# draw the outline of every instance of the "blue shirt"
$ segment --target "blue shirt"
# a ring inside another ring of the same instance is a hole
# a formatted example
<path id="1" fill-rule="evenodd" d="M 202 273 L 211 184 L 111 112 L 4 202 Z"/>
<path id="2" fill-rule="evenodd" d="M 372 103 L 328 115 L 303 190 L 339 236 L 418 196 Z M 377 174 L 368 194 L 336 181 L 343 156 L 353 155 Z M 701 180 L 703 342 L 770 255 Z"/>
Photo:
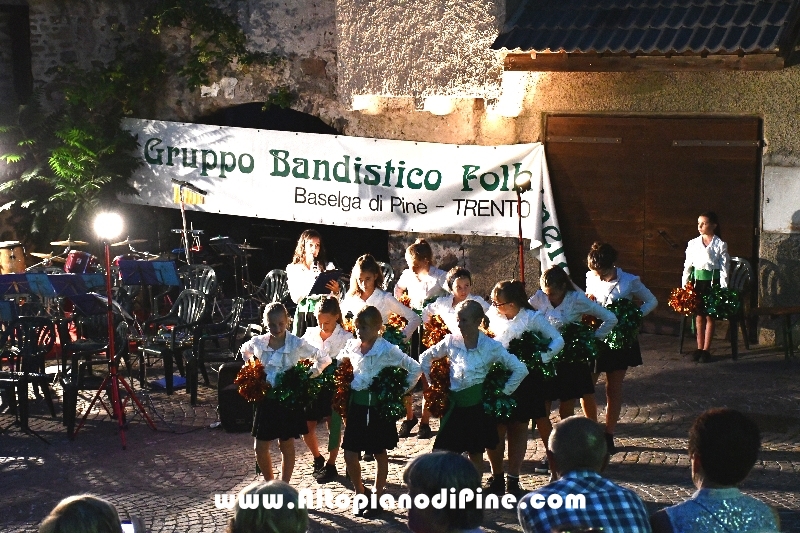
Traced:
<path id="1" fill-rule="evenodd" d="M 602 527 L 605 533 L 651 533 L 647 510 L 637 494 L 610 481 L 592 471 L 573 471 L 565 474 L 562 478 L 524 496 L 518 506 L 518 517 L 525 533 L 550 533 L 554 527 L 567 525 L 589 527 Z M 553 505 L 560 501 L 558 508 L 552 508 L 547 504 L 548 498 Z M 585 497 L 583 509 L 579 508 L 580 496 Z M 567 500 L 567 495 L 579 498 Z"/>

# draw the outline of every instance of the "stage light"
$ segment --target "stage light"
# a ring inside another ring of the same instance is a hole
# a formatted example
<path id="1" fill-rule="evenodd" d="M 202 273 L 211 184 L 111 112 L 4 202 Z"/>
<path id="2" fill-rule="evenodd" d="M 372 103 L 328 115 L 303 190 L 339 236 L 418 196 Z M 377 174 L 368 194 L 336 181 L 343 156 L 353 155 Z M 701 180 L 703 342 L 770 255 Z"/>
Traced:
<path id="1" fill-rule="evenodd" d="M 429 96 L 425 98 L 424 103 L 423 110 L 435 115 L 447 115 L 453 113 L 455 110 L 455 99 L 449 96 L 433 95 L 435 96 Z"/>
<path id="2" fill-rule="evenodd" d="M 102 212 L 96 216 L 94 224 L 94 230 L 97 235 L 105 241 L 109 241 L 115 239 L 120 236 L 123 230 L 123 220 L 119 214 L 111 212 Z"/>

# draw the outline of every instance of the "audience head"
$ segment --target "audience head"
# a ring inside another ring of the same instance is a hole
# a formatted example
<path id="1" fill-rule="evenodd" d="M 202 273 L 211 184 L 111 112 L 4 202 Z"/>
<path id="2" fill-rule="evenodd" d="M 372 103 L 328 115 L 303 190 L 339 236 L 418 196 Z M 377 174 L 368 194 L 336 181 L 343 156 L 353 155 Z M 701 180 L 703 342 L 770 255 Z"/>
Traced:
<path id="1" fill-rule="evenodd" d="M 618 257 L 618 252 L 608 243 L 595 242 L 592 246 L 587 259 L 589 269 L 596 272 L 604 271 L 613 268 Z"/>
<path id="2" fill-rule="evenodd" d="M 292 263 L 294 264 L 301 263 L 305 263 L 308 258 L 313 258 L 311 262 L 318 262 L 323 270 L 326 264 L 326 255 L 324 247 L 322 244 L 321 235 L 315 230 L 309 229 L 302 232 L 298 240 L 294 253 Z"/>
<path id="3" fill-rule="evenodd" d="M 39 527 L 39 533 L 121 533 L 121 523 L 116 509 L 109 501 L 90 495 L 79 495 L 62 499 L 44 520 Z"/>
<path id="4" fill-rule="evenodd" d="M 259 498 L 259 505 L 253 509 L 245 509 L 240 507 L 238 499 L 235 507 L 233 516 L 229 521 L 227 533 L 303 533 L 307 531 L 308 523 L 308 511 L 298 505 L 299 501 L 298 491 L 285 482 L 274 480 L 266 482 L 255 482 L 242 490 L 239 495 L 250 495 Z M 266 510 L 261 503 L 264 495 L 274 503 L 282 499 L 282 504 Z M 290 501 L 294 504 L 290 510 L 287 505 Z"/>
<path id="5" fill-rule="evenodd" d="M 592 420 L 584 417 L 572 416 L 556 424 L 549 438 L 548 455 L 551 459 L 556 472 L 561 475 L 571 471 L 582 470 L 588 470 L 600 472 L 604 469 L 607 462 L 607 447 L 603 426 Z"/>
<path id="6" fill-rule="evenodd" d="M 700 415 L 695 421 L 690 430 L 689 435 L 688 451 L 692 461 L 693 479 L 697 485 L 735 486 L 744 480 L 756 462 L 760 446 L 760 432 L 755 422 L 740 412 L 732 409 L 723 408 L 709 410 Z"/>
<path id="7" fill-rule="evenodd" d="M 358 258 L 352 270 L 349 293 L 350 295 L 359 296 L 376 288 L 381 288 L 384 280 L 380 266 L 373 256 L 369 254 L 365 254 Z"/>
<path id="8" fill-rule="evenodd" d="M 463 489 L 477 490 L 480 486 L 481 477 L 470 461 L 461 455 L 450 452 L 433 452 L 416 457 L 407 467 L 404 473 L 404 480 L 408 487 L 413 502 L 415 496 L 423 494 L 430 498 L 441 493 L 442 489 L 448 491 L 453 487 L 457 494 Z M 408 517 L 408 528 L 415 533 L 442 533 L 476 529 L 481 525 L 483 518 L 483 511 L 477 507 L 475 500 L 466 503 L 465 509 L 452 509 L 448 506 L 442 509 L 436 509 L 429 505 L 426 509 L 419 509 L 412 505 Z"/>

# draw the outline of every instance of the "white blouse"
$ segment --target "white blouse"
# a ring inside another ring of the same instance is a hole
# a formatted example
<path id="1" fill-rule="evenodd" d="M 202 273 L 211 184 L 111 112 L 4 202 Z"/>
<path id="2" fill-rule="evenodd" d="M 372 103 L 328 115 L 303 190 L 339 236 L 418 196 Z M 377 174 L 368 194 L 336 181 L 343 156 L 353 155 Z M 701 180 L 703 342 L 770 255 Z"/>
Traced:
<path id="1" fill-rule="evenodd" d="M 543 312 L 551 324 L 559 328 L 569 323 L 581 321 L 582 315 L 587 314 L 595 317 L 603 321 L 595 332 L 596 337 L 602 339 L 606 337 L 616 325 L 618 320 L 614 314 L 599 304 L 590 300 L 586 295 L 578 291 L 567 291 L 561 304 L 554 308 L 545 293 L 540 289 L 529 299 L 529 303 L 536 309 Z"/>
<path id="2" fill-rule="evenodd" d="M 447 273 L 441 269 L 431 266 L 428 273 L 416 274 L 410 269 L 405 269 L 397 280 L 395 288 L 395 296 L 402 294 L 404 288 L 408 293 L 412 308 L 420 310 L 427 299 L 441 295 L 446 292 L 446 279 Z"/>
<path id="3" fill-rule="evenodd" d="M 510 341 L 521 336 L 526 331 L 532 331 L 551 340 L 547 351 L 541 354 L 542 361 L 546 363 L 562 350 L 565 344 L 564 340 L 557 328 L 549 322 L 543 313 L 533 311 L 525 308 L 521 309 L 515 317 L 509 319 L 493 306 L 487 314 L 490 331 L 495 334 L 495 340 L 501 343 L 503 347 L 507 349 Z"/>
<path id="4" fill-rule="evenodd" d="M 618 300 L 625 298 L 632 300 L 636 299 L 642 302 L 640 309 L 643 316 L 648 314 L 657 307 L 658 301 L 651 291 L 644 286 L 639 277 L 616 267 L 616 279 L 609 281 L 603 281 L 595 271 L 589 270 L 586 275 L 586 294 L 595 298 L 598 303 L 605 307 Z"/>
<path id="5" fill-rule="evenodd" d="M 312 377 L 318 376 L 332 361 L 330 357 L 321 353 L 313 346 L 304 340 L 287 332 L 284 345 L 276 350 L 268 346 L 271 334 L 256 336 L 242 345 L 240 350 L 246 362 L 254 357 L 259 359 L 263 365 L 267 380 L 271 386 L 275 386 L 277 376 L 294 366 L 302 359 L 311 359 L 314 363 L 312 367 Z"/>
<path id="6" fill-rule="evenodd" d="M 730 261 L 727 244 L 718 237 L 715 234 L 708 246 L 703 245 L 702 235 L 689 241 L 685 252 L 686 256 L 683 272 L 681 286 L 685 286 L 689 280 L 692 267 L 697 270 L 720 270 L 720 287 L 727 287 L 728 272 Z"/>
<path id="7" fill-rule="evenodd" d="M 360 296 L 348 294 L 341 305 L 341 309 L 342 315 L 346 317 L 348 313 L 352 313 L 353 318 L 364 308 L 371 305 L 377 308 L 381 313 L 383 322 L 387 323 L 390 314 L 395 313 L 405 318 L 409 322 L 403 332 L 404 336 L 408 339 L 422 322 L 420 317 L 410 308 L 402 304 L 392 295 L 386 292 L 376 288 L 371 296 L 365 301 Z"/>
<path id="8" fill-rule="evenodd" d="M 286 266 L 287 280 L 288 288 L 292 301 L 297 303 L 308 295 L 321 271 L 317 262 L 310 270 L 304 263 L 294 263 Z M 328 263 L 325 270 L 330 270 L 334 268 L 333 263 Z"/>
<path id="9" fill-rule="evenodd" d="M 317 326 L 308 328 L 302 338 L 304 340 L 319 350 L 322 354 L 331 358 L 335 358 L 344 347 L 348 341 L 354 338 L 353 334 L 343 328 L 337 322 L 334 332 L 327 339 L 323 340 L 321 336 L 321 327 Z"/>
<path id="10" fill-rule="evenodd" d="M 379 336 L 367 354 L 361 354 L 361 340 L 353 339 L 347 342 L 344 348 L 337 357 L 340 362 L 345 359 L 349 359 L 353 367 L 354 378 L 350 385 L 352 390 L 360 391 L 368 389 L 375 377 L 385 368 L 391 366 L 396 366 L 404 368 L 408 371 L 407 391 L 411 390 L 419 379 L 422 373 L 419 363 L 405 354 L 396 346 Z"/>
<path id="11" fill-rule="evenodd" d="M 453 304 L 454 296 L 451 294 L 439 298 L 426 306 L 422 311 L 422 319 L 423 323 L 428 323 L 433 315 L 439 315 L 452 334 L 459 334 L 457 319 L 457 315 Z M 478 302 L 483 308 L 486 313 L 491 305 L 479 296 L 471 294 L 465 299 Z"/>
<path id="12" fill-rule="evenodd" d="M 483 333 L 479 333 L 477 346 L 473 349 L 466 348 L 463 339 L 460 335 L 446 335 L 444 339 L 421 354 L 420 359 L 420 365 L 429 383 L 432 361 L 449 355 L 450 361 L 450 391 L 459 391 L 484 382 L 493 362 L 500 362 L 513 372 L 506 383 L 503 392 L 508 395 L 513 393 L 528 373 L 527 367 L 516 357 L 508 352 L 500 342 L 490 338 Z"/>

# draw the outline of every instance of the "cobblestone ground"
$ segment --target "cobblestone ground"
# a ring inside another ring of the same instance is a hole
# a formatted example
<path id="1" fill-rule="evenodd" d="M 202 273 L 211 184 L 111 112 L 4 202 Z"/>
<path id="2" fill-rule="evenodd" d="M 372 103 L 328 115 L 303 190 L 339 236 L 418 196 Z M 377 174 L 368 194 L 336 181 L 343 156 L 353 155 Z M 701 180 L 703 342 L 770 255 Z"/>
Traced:
<path id="1" fill-rule="evenodd" d="M 55 402 L 59 419 L 52 419 L 43 400 L 32 402 L 31 428 L 49 441 L 50 445 L 11 426 L 0 438 L 0 531 L 36 531 L 38 523 L 62 497 L 88 491 L 113 501 L 123 517 L 129 513 L 141 516 L 152 532 L 223 532 L 230 511 L 215 509 L 214 493 L 233 493 L 255 480 L 252 438 L 246 433 L 233 434 L 209 427 L 217 421 L 215 389 L 202 387 L 199 405 L 192 407 L 183 391 L 167 397 L 163 392 L 138 392 L 156 422 L 157 431 L 152 430 L 128 407 L 127 449 L 122 451 L 115 421 L 95 408 L 74 441 L 69 441 L 60 420 L 60 401 Z M 746 350 L 737 362 L 722 358 L 704 366 L 686 360 L 676 353 L 676 338 L 644 335 L 641 340 L 645 365 L 631 370 L 625 380 L 624 403 L 616 438 L 621 451 L 613 457 L 605 475 L 637 492 L 652 510 L 683 500 L 693 492 L 686 449 L 688 429 L 694 417 L 707 408 L 724 405 L 745 411 L 757 420 L 763 433 L 763 449 L 758 462 L 742 489 L 779 509 L 785 531 L 800 531 L 800 363 L 786 364 L 777 349 Z M 328 509 L 312 511 L 310 531 L 407 531 L 405 511 L 396 510 L 371 521 L 351 516 L 350 512 Z M 430 450 L 434 441 L 418 440 L 415 434 L 390 453 L 389 493 L 403 494 L 402 473 L 408 458 Z M 544 454 L 537 434 L 531 434 L 521 483 L 529 490 L 545 484 L 546 478 L 533 472 L 534 463 Z M 311 457 L 302 441 L 297 441 L 298 458 L 292 484 L 306 489 L 319 487 L 311 476 Z M 488 511 L 483 525 L 487 531 L 520 531 L 514 510 Z M 337 494 L 351 492 L 343 475 L 325 486 Z M 368 483 L 374 478 L 374 463 L 363 463 Z M 598 405 L 605 405 L 603 379 L 597 386 Z M 0 428 L 13 423 L 13 417 L 0 414 Z M 325 430 L 318 432 L 323 449 L 328 439 Z M 717 342 L 717 353 L 724 355 L 725 343 Z M 342 458 L 336 463 L 340 473 L 345 473 Z M 78 405 L 82 414 L 88 403 Z M 276 446 L 272 457 L 280 457 Z"/>

